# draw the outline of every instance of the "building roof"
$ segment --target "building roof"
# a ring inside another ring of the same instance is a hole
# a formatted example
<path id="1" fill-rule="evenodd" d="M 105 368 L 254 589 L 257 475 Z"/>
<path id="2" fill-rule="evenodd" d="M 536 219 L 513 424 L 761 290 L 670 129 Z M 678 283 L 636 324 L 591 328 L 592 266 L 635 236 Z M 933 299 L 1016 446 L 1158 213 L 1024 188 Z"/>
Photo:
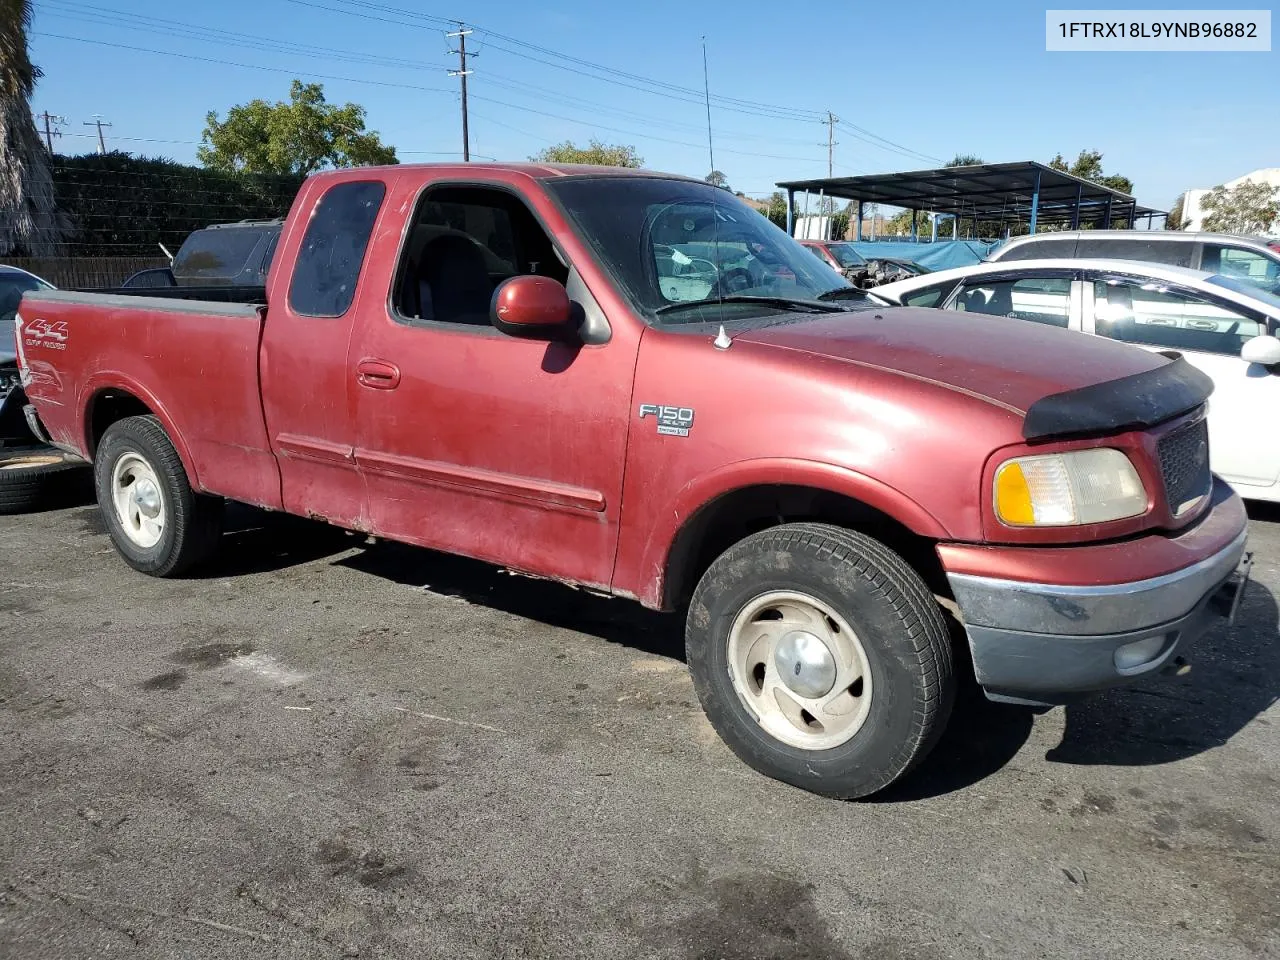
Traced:
<path id="1" fill-rule="evenodd" d="M 1071 221 L 1078 204 L 1080 223 L 1105 220 L 1109 201 L 1111 217 L 1161 215 L 1166 212 L 1138 205 L 1135 198 L 1095 182 L 1086 180 L 1034 161 L 1010 163 L 981 164 L 898 173 L 779 182 L 778 187 L 791 192 L 821 193 L 831 197 L 992 220 L 1029 221 L 1038 180 L 1039 190 L 1037 217 L 1038 221 Z"/>

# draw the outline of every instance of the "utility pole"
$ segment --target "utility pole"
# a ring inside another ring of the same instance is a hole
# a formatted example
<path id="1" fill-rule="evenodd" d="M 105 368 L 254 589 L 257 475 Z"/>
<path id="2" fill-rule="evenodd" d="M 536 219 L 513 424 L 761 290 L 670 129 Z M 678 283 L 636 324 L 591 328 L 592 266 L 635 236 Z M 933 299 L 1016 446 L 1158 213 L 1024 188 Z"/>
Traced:
<path id="1" fill-rule="evenodd" d="M 52 129 L 51 124 L 60 124 L 65 123 L 65 118 L 58 115 L 52 115 L 46 110 L 41 114 L 36 116 L 36 119 L 43 121 L 44 132 L 44 136 L 49 154 L 53 155 L 53 136 L 61 136 L 60 132 Z"/>
<path id="2" fill-rule="evenodd" d="M 833 168 L 834 146 L 837 144 L 834 140 L 834 126 L 840 120 L 831 111 L 827 111 L 827 122 L 829 128 L 827 145 L 828 149 L 828 178 L 833 178 Z"/>
<path id="3" fill-rule="evenodd" d="M 106 153 L 104 137 L 102 131 L 103 127 L 110 127 L 113 125 L 109 122 L 104 122 L 99 114 L 95 114 L 95 121 L 86 121 L 82 124 L 96 127 L 99 144 L 99 148 L 98 153 L 101 155 Z"/>
<path id="4" fill-rule="evenodd" d="M 445 35 L 450 38 L 459 38 L 459 48 L 455 51 L 459 56 L 460 68 L 456 71 L 449 71 L 449 75 L 459 77 L 461 81 L 461 100 L 462 122 L 463 156 L 464 162 L 470 162 L 469 146 L 467 83 L 467 77 L 472 72 L 467 69 L 467 55 L 464 38 L 474 32 L 465 28 L 465 24 L 458 22 L 459 30 Z"/>

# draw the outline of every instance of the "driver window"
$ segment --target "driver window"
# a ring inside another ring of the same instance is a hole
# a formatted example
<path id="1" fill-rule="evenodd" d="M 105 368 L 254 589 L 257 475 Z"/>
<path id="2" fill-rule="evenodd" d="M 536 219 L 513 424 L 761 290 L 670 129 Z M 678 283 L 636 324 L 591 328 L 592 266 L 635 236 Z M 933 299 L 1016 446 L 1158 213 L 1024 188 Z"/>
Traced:
<path id="1" fill-rule="evenodd" d="M 491 297 L 501 282 L 519 275 L 541 275 L 566 283 L 569 268 L 561 262 L 548 235 L 519 197 L 500 189 L 472 187 L 442 187 L 427 191 L 419 200 L 401 255 L 393 299 L 394 314 L 402 323 L 431 322 L 488 327 Z"/>
<path id="2" fill-rule="evenodd" d="M 1267 332 L 1262 323 L 1205 300 L 1154 285 L 1122 280 L 1107 280 L 1094 282 L 1094 305 L 1095 331 L 1100 335 L 1127 342 L 1235 356 L 1239 355 L 1245 341 Z"/>

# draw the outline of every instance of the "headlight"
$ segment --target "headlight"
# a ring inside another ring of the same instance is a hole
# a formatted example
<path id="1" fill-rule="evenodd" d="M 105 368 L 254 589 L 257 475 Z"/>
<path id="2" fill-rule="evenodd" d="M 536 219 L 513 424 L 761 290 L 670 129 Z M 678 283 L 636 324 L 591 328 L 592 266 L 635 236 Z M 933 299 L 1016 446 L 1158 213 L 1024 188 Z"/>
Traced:
<path id="1" fill-rule="evenodd" d="M 1140 515 L 1147 510 L 1148 497 L 1139 477 L 1128 457 L 1118 449 L 1097 448 L 1054 454 L 1020 457 L 1004 462 L 996 472 L 994 491 L 995 513 L 1003 523 L 1013 526 L 1059 526 L 1098 523 Z"/>

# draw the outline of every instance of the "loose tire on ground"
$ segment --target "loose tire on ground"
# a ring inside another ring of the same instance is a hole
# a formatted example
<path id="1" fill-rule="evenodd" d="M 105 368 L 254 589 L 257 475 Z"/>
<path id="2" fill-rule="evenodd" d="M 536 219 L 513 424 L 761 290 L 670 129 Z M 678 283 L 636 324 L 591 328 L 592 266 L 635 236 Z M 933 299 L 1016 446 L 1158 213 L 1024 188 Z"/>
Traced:
<path id="1" fill-rule="evenodd" d="M 79 492 L 88 490 L 89 465 L 82 461 L 51 446 L 0 448 L 0 514 L 9 514 L 56 506 L 70 500 Z"/>
<path id="2" fill-rule="evenodd" d="M 156 577 L 176 577 L 209 557 L 216 549 L 223 527 L 224 500 L 200 494 L 192 490 L 179 456 L 158 420 L 151 415 L 126 418 L 109 427 L 99 444 L 94 461 L 95 483 L 99 505 L 109 534 L 118 551 L 130 567 Z"/>
<path id="3" fill-rule="evenodd" d="M 693 593 L 686 625 L 687 658 L 698 697 L 712 725 L 739 758 L 763 774 L 817 793 L 841 799 L 863 798 L 881 790 L 909 772 L 932 749 L 947 722 L 955 692 L 951 646 L 944 619 L 926 584 L 896 553 L 867 535 L 823 524 L 801 523 L 773 527 L 734 544 L 709 567 Z"/>

